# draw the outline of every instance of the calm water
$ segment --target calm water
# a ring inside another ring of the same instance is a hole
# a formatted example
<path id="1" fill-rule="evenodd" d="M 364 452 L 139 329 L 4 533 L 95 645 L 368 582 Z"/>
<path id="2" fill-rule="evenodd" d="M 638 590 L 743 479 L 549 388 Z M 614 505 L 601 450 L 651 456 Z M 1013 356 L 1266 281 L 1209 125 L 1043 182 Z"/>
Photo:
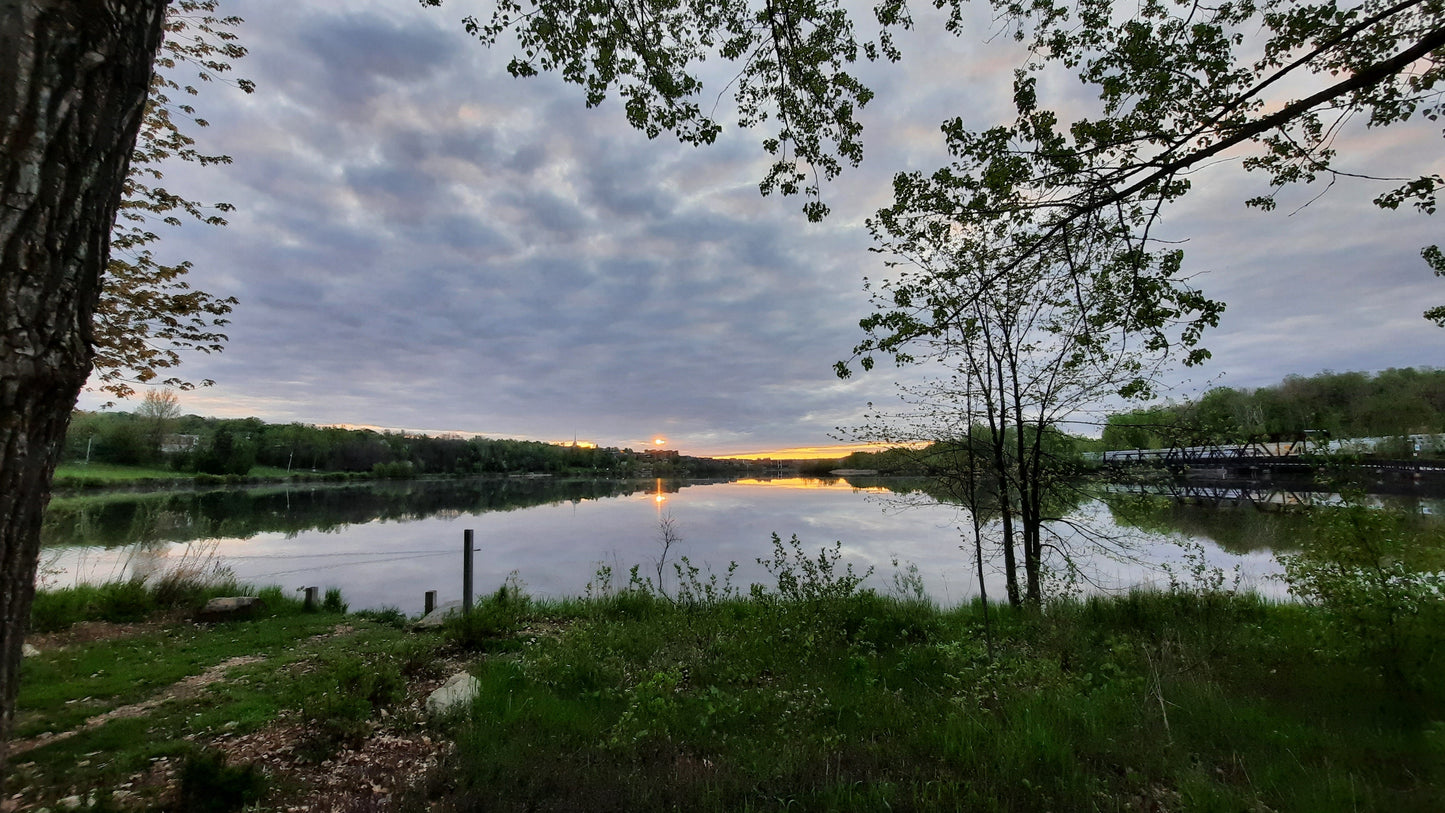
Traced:
<path id="1" fill-rule="evenodd" d="M 534 596 L 582 595 L 600 565 L 609 565 L 623 582 L 632 564 L 650 574 L 661 551 L 659 521 L 670 515 L 682 542 L 668 555 L 721 574 L 737 561 L 736 587 L 773 581 L 755 559 L 771 554 L 771 534 L 796 535 L 808 552 L 840 541 L 843 558 L 859 571 L 874 568 L 869 584 L 882 591 L 896 590 L 895 577 L 914 565 L 928 595 L 947 606 L 967 600 L 978 593 L 970 547 L 961 550 L 968 515 L 917 493 L 806 479 L 712 483 L 492 481 L 138 495 L 56 500 L 47 518 L 42 579 L 51 586 L 156 573 L 183 567 L 226 567 L 241 581 L 296 589 L 308 585 L 341 587 L 353 609 L 395 606 L 408 613 L 420 612 L 425 590 L 438 590 L 441 601 L 460 599 L 462 531 L 475 530 L 478 593 L 493 589 L 514 571 Z M 1069 511 L 1070 525 L 1089 529 L 1059 537 L 1081 565 L 1081 590 L 1111 590 L 1168 581 L 1160 565 L 1181 560 L 1180 540 L 1197 541 L 1210 565 L 1240 572 L 1243 583 L 1266 594 L 1284 595 L 1273 550 L 1290 546 L 1308 524 L 1298 515 L 1267 510 L 1192 506 L 1109 493 L 1081 502 Z M 1001 575 L 990 565 L 988 587 L 992 598 L 1003 597 Z M 1412 510 L 1430 513 L 1435 506 L 1415 505 Z"/>

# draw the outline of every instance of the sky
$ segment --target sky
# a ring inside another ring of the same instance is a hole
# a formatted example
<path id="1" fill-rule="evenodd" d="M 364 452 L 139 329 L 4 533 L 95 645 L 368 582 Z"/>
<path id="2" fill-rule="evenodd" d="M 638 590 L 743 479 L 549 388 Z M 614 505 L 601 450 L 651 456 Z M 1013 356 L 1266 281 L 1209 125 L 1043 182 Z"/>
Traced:
<path id="1" fill-rule="evenodd" d="M 469 434 L 640 448 L 658 439 L 686 454 L 719 455 L 827 446 L 861 421 L 869 403 L 896 403 L 896 384 L 921 374 L 889 365 L 840 381 L 831 370 L 863 336 L 856 323 L 871 309 L 862 279 L 884 276 L 883 257 L 871 251 L 864 219 L 889 201 L 893 172 L 936 169 L 947 161 L 938 124 L 958 114 L 980 129 L 1008 116 L 1011 73 L 1024 57 L 981 20 L 960 38 L 945 33 L 928 3 L 915 10 L 917 30 L 903 38 L 904 61 L 861 69 L 877 96 L 863 112 L 865 160 L 822 191 L 834 213 L 821 224 L 807 223 L 799 198 L 762 197 L 757 187 L 768 166 L 758 133 L 728 125 L 715 145 L 697 148 L 630 129 L 615 98 L 589 111 L 580 88 L 550 76 L 516 80 L 506 73 L 507 52 L 487 50 L 466 34 L 459 19 L 486 6 L 456 1 L 431 11 L 410 0 L 355 0 L 326 4 L 225 0 L 222 11 L 246 18 L 238 33 L 250 53 L 235 69 L 258 88 L 250 96 L 224 84 L 207 85 L 194 103 L 211 126 L 196 133 L 203 150 L 232 156 L 230 166 L 169 168 L 166 187 L 194 199 L 233 203 L 228 226 L 168 229 L 157 254 L 193 262 L 192 285 L 238 301 L 223 354 L 187 356 L 180 373 L 217 384 L 180 395 L 183 411 L 205 415 Z M 1441 221 L 1411 211 L 1381 212 L 1368 202 L 1382 189 L 1355 183 L 1291 191 L 1272 214 L 1244 209 L 1264 183 L 1227 162 L 1198 173 L 1193 193 L 1166 214 L 1165 234 L 1180 241 L 1197 286 L 1229 306 L 1219 327 L 1205 337 L 1214 358 L 1204 367 L 1170 373 L 1172 398 L 1185 398 L 1217 385 L 1256 388 L 1294 374 L 1439 365 L 1445 332 L 1422 319 L 1422 310 L 1445 302 L 1445 281 L 1435 279 L 1419 256 L 1421 246 L 1440 241 Z M 1345 169 L 1392 174 L 1445 173 L 1438 123 L 1379 130 L 1348 129 L 1339 145 Z M 711 99 L 728 76 L 719 64 L 703 76 Z M 90 391 L 79 406 L 94 409 L 107 398 Z M 1085 105 L 1065 86 L 1062 103 Z"/>

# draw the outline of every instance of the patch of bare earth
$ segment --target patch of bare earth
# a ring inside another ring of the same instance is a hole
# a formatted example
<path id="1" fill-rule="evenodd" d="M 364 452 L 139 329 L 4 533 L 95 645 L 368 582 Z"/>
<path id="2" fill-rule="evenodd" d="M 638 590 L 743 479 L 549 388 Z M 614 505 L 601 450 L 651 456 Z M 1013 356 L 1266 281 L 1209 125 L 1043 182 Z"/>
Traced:
<path id="1" fill-rule="evenodd" d="M 419 803 L 426 778 L 453 745 L 426 724 L 425 698 L 443 682 L 443 677 L 410 680 L 405 701 L 372 722 L 370 731 L 359 744 L 344 748 L 319 762 L 310 752 L 309 741 L 313 733 L 300 715 L 289 715 L 252 734 L 218 737 L 211 745 L 225 752 L 231 764 L 253 763 L 265 767 L 280 798 L 267 799 L 274 809 L 292 812 L 347 813 L 412 810 Z M 463 667 L 461 660 L 449 659 L 439 664 L 448 676 Z"/>
<path id="2" fill-rule="evenodd" d="M 77 644 L 86 644 L 109 640 L 128 638 L 159 631 L 167 624 L 161 621 L 138 623 L 118 623 L 102 621 L 85 621 L 79 622 L 64 630 L 50 633 L 32 633 L 26 637 L 26 643 L 31 645 L 42 651 L 61 649 Z"/>
<path id="3" fill-rule="evenodd" d="M 198 745 L 221 750 L 231 765 L 252 763 L 265 768 L 271 789 L 263 802 L 264 810 L 349 813 L 414 810 L 422 803 L 426 778 L 453 745 L 428 725 L 424 699 L 451 675 L 465 667 L 465 659 L 440 653 L 430 676 L 408 680 L 406 699 L 371 722 L 365 737 L 319 761 L 314 752 L 314 732 L 302 713 L 292 712 L 257 731 L 240 735 L 224 732 L 211 737 L 186 737 Z M 123 717 L 140 716 L 168 701 L 194 698 L 225 677 L 229 669 L 263 660 L 257 656 L 241 656 L 216 665 L 200 674 L 184 679 L 145 701 L 114 709 L 91 718 L 75 730 L 11 744 L 11 756 Z M 115 804 L 126 809 L 151 809 L 156 801 L 176 798 L 180 760 L 164 757 L 155 759 L 148 770 L 128 777 L 111 790 Z M 24 799 L 22 795 L 0 801 L 0 813 L 35 811 L 41 804 Z M 348 635 L 355 629 L 340 625 L 314 639 Z M 120 637 L 119 631 L 96 628 L 92 634 L 116 633 L 110 637 Z M 51 648 L 62 645 L 51 639 Z"/>

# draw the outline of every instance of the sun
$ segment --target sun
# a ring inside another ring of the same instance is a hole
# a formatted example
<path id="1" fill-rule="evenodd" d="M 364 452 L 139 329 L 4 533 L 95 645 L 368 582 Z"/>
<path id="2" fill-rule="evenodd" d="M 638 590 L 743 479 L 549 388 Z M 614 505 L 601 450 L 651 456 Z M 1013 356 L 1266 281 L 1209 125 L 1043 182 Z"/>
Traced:
<path id="1" fill-rule="evenodd" d="M 652 442 L 654 445 L 661 446 L 666 443 L 666 439 L 660 436 L 654 438 Z"/>

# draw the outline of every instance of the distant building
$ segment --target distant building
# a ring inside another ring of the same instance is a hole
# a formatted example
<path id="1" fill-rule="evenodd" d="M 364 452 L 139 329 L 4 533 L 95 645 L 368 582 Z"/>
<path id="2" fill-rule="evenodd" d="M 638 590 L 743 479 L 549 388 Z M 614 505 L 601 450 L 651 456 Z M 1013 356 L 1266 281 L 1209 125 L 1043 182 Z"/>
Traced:
<path id="1" fill-rule="evenodd" d="M 161 452 L 167 454 L 183 453 L 193 451 L 199 444 L 201 436 L 192 434 L 170 434 L 163 437 L 160 448 Z"/>

